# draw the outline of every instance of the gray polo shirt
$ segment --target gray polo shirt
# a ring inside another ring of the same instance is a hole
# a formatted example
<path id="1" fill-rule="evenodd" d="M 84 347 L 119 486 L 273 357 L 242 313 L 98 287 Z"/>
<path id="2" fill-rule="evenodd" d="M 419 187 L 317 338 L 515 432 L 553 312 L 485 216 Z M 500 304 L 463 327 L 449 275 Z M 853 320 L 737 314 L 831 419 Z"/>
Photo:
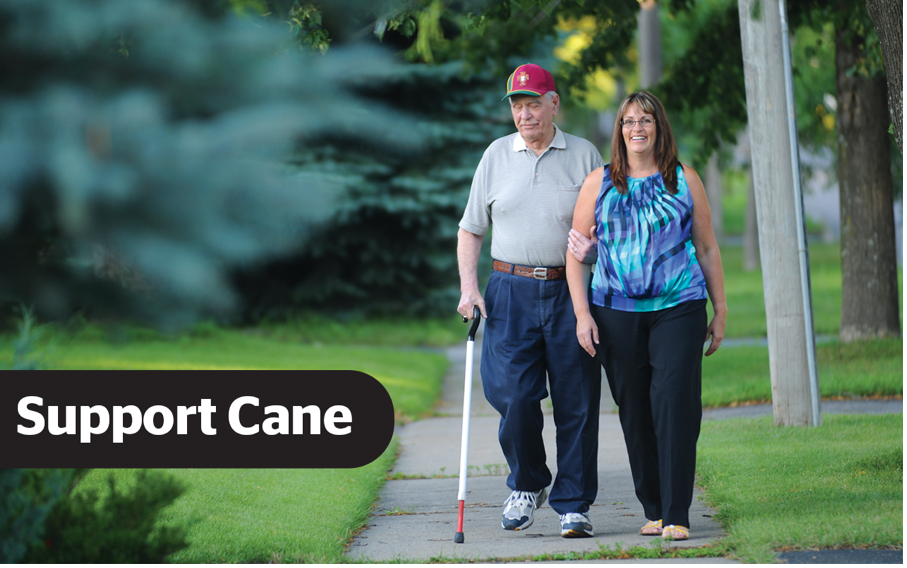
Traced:
<path id="1" fill-rule="evenodd" d="M 494 259 L 527 266 L 564 266 L 566 262 L 567 237 L 572 225 L 574 207 L 583 181 L 590 172 L 604 164 L 597 149 L 587 140 L 565 133 L 556 127 L 555 137 L 549 147 L 540 157 L 528 148 L 519 132 L 495 140 L 486 150 L 475 173 L 468 202 L 458 227 L 483 237 L 493 224 L 491 254 Z"/>

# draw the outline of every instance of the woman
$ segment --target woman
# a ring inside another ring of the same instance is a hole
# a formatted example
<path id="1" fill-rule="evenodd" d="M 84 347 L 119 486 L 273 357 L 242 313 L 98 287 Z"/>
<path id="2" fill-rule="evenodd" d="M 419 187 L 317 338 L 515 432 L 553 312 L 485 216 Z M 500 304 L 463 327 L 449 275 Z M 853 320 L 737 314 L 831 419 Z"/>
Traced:
<path id="1" fill-rule="evenodd" d="M 567 275 L 577 320 L 577 337 L 584 350 L 596 357 L 596 344 L 619 412 L 637 495 L 649 521 L 639 533 L 681 540 L 689 538 L 689 511 L 693 493 L 696 448 L 701 422 L 701 367 L 703 342 L 712 336 L 706 356 L 716 352 L 724 336 L 727 314 L 722 263 L 711 225 L 709 205 L 702 182 L 693 169 L 678 162 L 676 144 L 662 104 L 647 91 L 629 95 L 620 107 L 612 141 L 611 163 L 592 172 L 584 182 L 574 211 L 573 230 L 589 235 L 594 230 L 598 240 L 598 260 L 593 273 L 590 303 L 582 264 L 567 254 Z M 714 318 L 707 322 L 707 296 L 712 301 Z"/>

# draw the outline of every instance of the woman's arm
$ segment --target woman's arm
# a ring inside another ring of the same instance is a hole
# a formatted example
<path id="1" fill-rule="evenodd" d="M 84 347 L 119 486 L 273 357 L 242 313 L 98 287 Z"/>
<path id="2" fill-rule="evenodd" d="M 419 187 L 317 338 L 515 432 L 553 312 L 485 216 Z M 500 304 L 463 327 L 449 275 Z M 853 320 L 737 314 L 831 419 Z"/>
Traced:
<path id="1" fill-rule="evenodd" d="M 577 321 L 577 337 L 580 344 L 592 357 L 596 354 L 595 345 L 599 343 L 598 331 L 590 311 L 587 291 L 588 285 L 587 277 L 589 272 L 589 266 L 581 263 L 568 250 L 566 266 L 566 272 L 570 293 Z M 573 229 L 580 232 L 588 238 L 590 234 L 590 228 L 596 225 L 594 214 L 596 200 L 603 181 L 603 168 L 598 168 L 589 174 L 583 184 L 575 206 L 573 218 Z"/>
<path id="2" fill-rule="evenodd" d="M 705 277 L 707 290 L 713 306 L 714 316 L 708 327 L 706 339 L 711 338 L 710 345 L 704 356 L 709 356 L 719 348 L 725 333 L 728 311 L 727 307 L 722 263 L 719 248 L 712 229 L 710 210 L 706 193 L 702 182 L 695 170 L 685 165 L 683 169 L 693 201 L 693 214 L 692 241 L 696 251 L 696 256 Z"/>

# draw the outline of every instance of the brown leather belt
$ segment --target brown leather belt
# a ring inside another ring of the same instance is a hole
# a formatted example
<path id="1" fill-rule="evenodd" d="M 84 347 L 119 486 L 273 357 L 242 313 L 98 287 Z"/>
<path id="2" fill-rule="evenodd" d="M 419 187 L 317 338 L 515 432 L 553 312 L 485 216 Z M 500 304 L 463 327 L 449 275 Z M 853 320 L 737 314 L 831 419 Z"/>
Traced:
<path id="1" fill-rule="evenodd" d="M 543 267 L 532 267 L 510 264 L 495 260 L 493 263 L 493 270 L 530 278 L 541 280 L 557 280 L 564 279 L 566 275 L 564 267 L 549 268 Z"/>

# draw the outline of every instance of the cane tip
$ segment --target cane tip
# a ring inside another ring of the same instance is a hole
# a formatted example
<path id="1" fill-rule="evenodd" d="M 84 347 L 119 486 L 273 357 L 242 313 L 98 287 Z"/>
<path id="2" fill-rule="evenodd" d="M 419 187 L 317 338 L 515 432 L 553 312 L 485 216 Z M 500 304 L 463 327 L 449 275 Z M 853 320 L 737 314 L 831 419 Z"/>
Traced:
<path id="1" fill-rule="evenodd" d="M 457 532 L 455 533 L 454 542 L 457 543 L 464 543 L 465 541 L 463 532 Z"/>

